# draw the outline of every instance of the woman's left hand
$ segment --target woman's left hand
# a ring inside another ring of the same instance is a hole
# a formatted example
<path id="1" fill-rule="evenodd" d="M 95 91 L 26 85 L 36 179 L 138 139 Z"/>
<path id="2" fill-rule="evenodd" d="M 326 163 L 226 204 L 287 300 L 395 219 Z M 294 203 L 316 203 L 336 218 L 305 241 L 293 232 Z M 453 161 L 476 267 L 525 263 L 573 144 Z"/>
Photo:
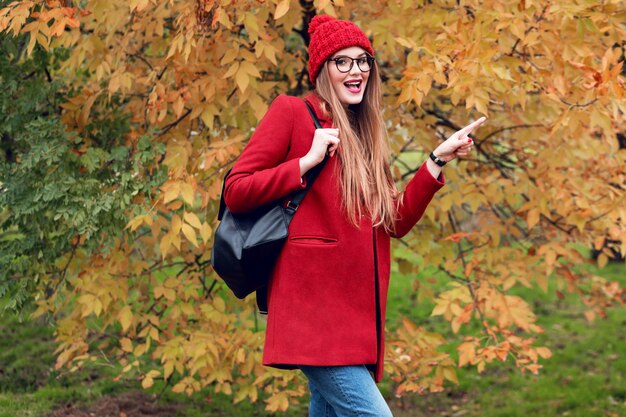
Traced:
<path id="1" fill-rule="evenodd" d="M 464 157 L 468 155 L 471 150 L 474 143 L 472 139 L 469 136 L 473 130 L 479 127 L 486 119 L 486 117 L 481 117 L 481 118 L 456 132 L 445 141 L 438 146 L 433 152 L 435 156 L 444 161 L 448 162 L 458 157 Z"/>

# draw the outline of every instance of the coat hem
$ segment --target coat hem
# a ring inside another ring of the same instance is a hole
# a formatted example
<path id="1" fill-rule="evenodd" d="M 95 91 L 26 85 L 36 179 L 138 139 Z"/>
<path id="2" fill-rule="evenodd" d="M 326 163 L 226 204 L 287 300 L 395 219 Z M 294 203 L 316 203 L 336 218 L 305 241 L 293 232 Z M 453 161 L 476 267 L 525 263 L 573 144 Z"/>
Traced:
<path id="1" fill-rule="evenodd" d="M 382 379 L 382 373 L 378 363 L 366 363 L 359 361 L 352 363 L 309 363 L 304 361 L 296 364 L 271 363 L 267 363 L 263 362 L 264 366 L 285 370 L 296 370 L 300 368 L 300 366 L 306 365 L 307 366 L 341 366 L 360 365 L 364 365 L 370 373 L 371 372 L 376 383 L 380 382 Z"/>
<path id="2" fill-rule="evenodd" d="M 313 366 L 335 366 L 358 365 L 364 364 L 365 365 L 376 365 L 377 361 L 376 358 L 363 359 L 362 355 L 360 360 L 355 354 L 355 359 L 338 359 L 334 360 L 330 359 L 325 359 L 306 357 L 296 357 L 290 356 L 289 360 L 278 360 L 264 359 L 262 365 L 275 367 L 292 366 L 304 365 Z"/>

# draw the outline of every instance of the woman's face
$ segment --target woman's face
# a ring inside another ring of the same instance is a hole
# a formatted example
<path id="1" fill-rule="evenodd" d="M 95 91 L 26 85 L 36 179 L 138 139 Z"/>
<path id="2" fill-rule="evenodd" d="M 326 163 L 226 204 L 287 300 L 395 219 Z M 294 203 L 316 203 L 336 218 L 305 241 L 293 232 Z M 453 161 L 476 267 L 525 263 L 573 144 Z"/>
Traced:
<path id="1" fill-rule="evenodd" d="M 362 100 L 368 80 L 370 72 L 365 72 L 360 69 L 367 69 L 374 65 L 368 59 L 369 55 L 362 47 L 354 46 L 340 50 L 331 56 L 327 63 L 331 84 L 341 103 L 346 107 L 351 104 L 359 104 Z M 352 67 L 349 71 L 347 70 L 352 62 Z M 340 70 L 348 72 L 341 72 Z M 350 58 L 354 59 L 353 62 Z M 330 60 L 337 59 L 334 61 Z"/>

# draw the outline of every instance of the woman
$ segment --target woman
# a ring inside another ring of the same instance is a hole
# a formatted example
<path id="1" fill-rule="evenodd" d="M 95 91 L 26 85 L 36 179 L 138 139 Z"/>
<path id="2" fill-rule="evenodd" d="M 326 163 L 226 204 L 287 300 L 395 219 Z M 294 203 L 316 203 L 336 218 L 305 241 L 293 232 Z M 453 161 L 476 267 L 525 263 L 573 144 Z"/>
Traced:
<path id="1" fill-rule="evenodd" d="M 373 372 L 376 383 L 381 380 L 383 370 L 385 309 L 390 270 L 390 237 L 404 236 L 419 220 L 436 191 L 445 185 L 441 169 L 446 162 L 470 152 L 473 141 L 467 136 L 483 122 L 484 117 L 456 133 L 436 148 L 431 156 L 417 171 L 402 193 L 397 191 L 390 170 L 388 144 L 380 107 L 381 82 L 370 41 L 354 23 L 317 15 L 310 23 L 309 76 L 316 89 L 304 99 L 314 108 L 323 128 L 315 129 L 304 103 L 300 98 L 281 95 L 275 99 L 226 180 L 225 202 L 233 213 L 250 211 L 277 200 L 288 201 L 289 196 L 306 185 L 305 173 L 322 161 L 328 151 L 329 159 L 303 201 L 290 225 L 289 236 L 273 272 L 268 291 L 269 310 L 263 361 L 265 365 L 291 369 L 300 368 L 308 378 L 311 395 L 309 416 L 387 416 L 391 413 L 369 372 Z"/>

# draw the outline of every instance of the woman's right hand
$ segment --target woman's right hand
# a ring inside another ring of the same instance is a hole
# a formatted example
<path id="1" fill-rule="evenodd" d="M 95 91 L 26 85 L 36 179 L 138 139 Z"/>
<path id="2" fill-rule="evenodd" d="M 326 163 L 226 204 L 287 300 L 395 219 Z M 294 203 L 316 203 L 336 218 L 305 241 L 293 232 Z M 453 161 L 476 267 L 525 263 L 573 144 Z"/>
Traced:
<path id="1" fill-rule="evenodd" d="M 300 174 L 302 176 L 309 170 L 321 162 L 322 162 L 327 152 L 328 152 L 330 157 L 334 156 L 340 142 L 339 135 L 339 130 L 335 128 L 322 128 L 320 129 L 316 129 L 311 147 L 308 153 L 304 157 L 300 158 Z"/>

